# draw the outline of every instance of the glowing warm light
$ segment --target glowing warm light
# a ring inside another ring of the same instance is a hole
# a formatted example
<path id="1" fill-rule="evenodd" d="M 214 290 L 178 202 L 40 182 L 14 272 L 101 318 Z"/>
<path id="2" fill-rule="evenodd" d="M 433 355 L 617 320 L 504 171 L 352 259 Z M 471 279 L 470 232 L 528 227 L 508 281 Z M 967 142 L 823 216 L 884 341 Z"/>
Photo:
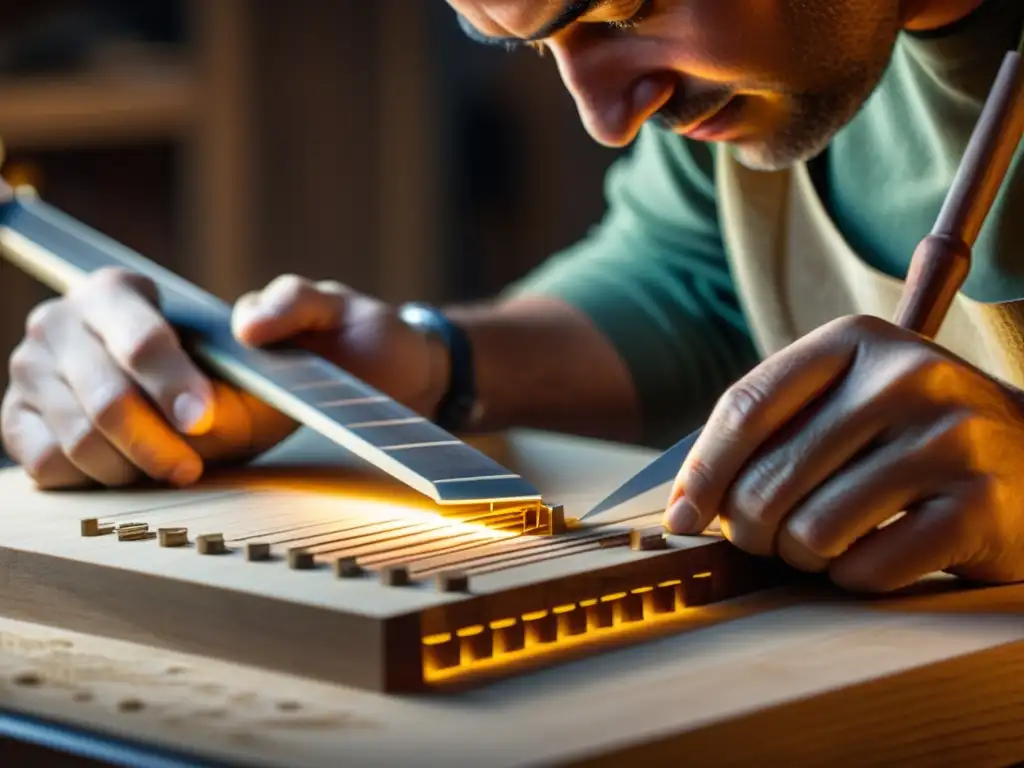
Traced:
<path id="1" fill-rule="evenodd" d="M 456 678 L 484 674 L 505 667 L 518 665 L 542 657 L 570 653 L 574 649 L 623 641 L 628 638 L 654 634 L 675 624 L 685 624 L 699 608 L 686 606 L 682 579 L 672 579 L 580 601 L 574 604 L 560 604 L 549 609 L 523 613 L 520 619 L 508 618 L 491 621 L 487 626 L 497 633 L 484 635 L 484 625 L 475 625 L 455 630 L 455 636 L 476 638 L 470 654 L 464 642 L 462 654 L 443 656 L 426 649 L 452 640 L 452 633 L 423 637 L 424 653 L 423 660 L 424 680 L 428 683 L 442 683 Z M 713 575 L 711 570 L 690 575 L 691 579 L 707 579 Z M 558 618 L 557 626 L 537 623 L 549 616 Z M 498 630 L 513 630 L 508 635 Z"/>
<path id="2" fill-rule="evenodd" d="M 283 515 L 277 512 L 263 523 L 270 527 L 280 522 L 282 530 L 302 531 L 306 529 L 334 526 L 351 532 L 353 537 L 363 536 L 359 529 L 365 527 L 368 534 L 373 526 L 381 526 L 380 538 L 399 534 L 403 528 L 421 527 L 424 533 L 431 529 L 443 531 L 446 536 L 470 535 L 477 539 L 497 541 L 516 538 L 524 534 L 514 530 L 503 530 L 488 525 L 486 519 L 462 519 L 450 517 L 437 510 L 402 504 L 378 498 L 353 495 L 344 497 L 305 493 L 276 487 L 260 500 L 260 504 L 286 511 Z M 258 519 L 254 514 L 253 521 L 256 525 Z"/>
<path id="3" fill-rule="evenodd" d="M 483 674 L 548 656 L 567 653 L 577 649 L 618 642 L 651 634 L 675 624 L 679 625 L 687 623 L 698 609 L 683 606 L 677 587 L 683 583 L 680 579 L 659 583 L 658 588 L 672 588 L 674 598 L 670 608 L 659 610 L 652 600 L 645 598 L 642 617 L 631 618 L 617 611 L 610 625 L 600 626 L 588 623 L 586 630 L 559 625 L 558 633 L 548 641 L 529 641 L 517 647 L 506 649 L 495 635 L 493 648 L 475 657 L 462 653 L 458 662 L 439 667 L 434 656 L 424 656 L 424 680 L 429 683 L 441 683 L 469 675 Z M 614 593 L 598 599 L 585 599 L 574 605 L 560 605 L 551 609 L 522 614 L 523 623 L 539 620 L 552 614 L 561 615 L 620 600 L 630 594 L 653 595 L 654 586 L 641 586 L 626 592 Z M 489 623 L 491 630 L 512 628 L 517 623 L 515 619 L 502 619 Z M 483 626 L 475 625 L 455 631 L 457 636 L 480 636 Z"/>
<path id="4" fill-rule="evenodd" d="M 426 636 L 422 639 L 422 643 L 427 646 L 440 645 L 450 641 L 452 637 L 451 633 L 442 633 L 440 634 Z"/>

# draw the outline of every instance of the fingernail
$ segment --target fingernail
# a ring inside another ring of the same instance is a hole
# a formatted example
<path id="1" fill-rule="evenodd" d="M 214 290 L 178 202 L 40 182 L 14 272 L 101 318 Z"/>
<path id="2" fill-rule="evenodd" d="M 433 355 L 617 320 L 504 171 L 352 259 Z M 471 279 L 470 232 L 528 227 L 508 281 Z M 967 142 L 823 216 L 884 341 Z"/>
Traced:
<path id="1" fill-rule="evenodd" d="M 187 486 L 196 482 L 201 476 L 203 469 L 201 462 L 195 460 L 187 459 L 176 467 L 171 473 L 169 479 L 171 483 L 180 486 Z"/>
<path id="2" fill-rule="evenodd" d="M 665 525 L 672 533 L 681 534 L 692 532 L 696 527 L 699 520 L 699 513 L 692 503 L 685 497 L 681 497 L 669 506 L 665 514 Z"/>
<path id="3" fill-rule="evenodd" d="M 244 316 L 244 321 L 246 325 L 260 322 L 272 319 L 279 314 L 274 306 L 268 302 L 263 302 L 250 307 Z"/>
<path id="4" fill-rule="evenodd" d="M 174 418 L 183 431 L 189 434 L 196 434 L 206 431 L 210 420 L 209 415 L 212 410 L 203 399 L 190 392 L 186 392 L 179 395 L 174 401 L 173 410 Z"/>
<path id="5" fill-rule="evenodd" d="M 266 335 L 266 328 L 260 328 L 275 320 L 277 316 L 268 308 L 261 305 L 242 310 L 233 318 L 232 325 L 234 334 L 244 344 L 257 346 L 263 341 L 261 337 Z M 259 333 L 262 329 L 263 333 Z"/>

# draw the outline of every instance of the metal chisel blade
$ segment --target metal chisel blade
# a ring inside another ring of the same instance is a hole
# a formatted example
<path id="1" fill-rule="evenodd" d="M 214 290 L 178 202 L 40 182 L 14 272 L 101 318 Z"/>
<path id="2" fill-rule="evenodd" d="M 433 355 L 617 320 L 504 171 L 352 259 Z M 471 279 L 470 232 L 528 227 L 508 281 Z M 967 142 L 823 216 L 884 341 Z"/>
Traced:
<path id="1" fill-rule="evenodd" d="M 684 460 L 702 431 L 702 427 L 684 438 L 660 455 L 606 498 L 579 518 L 581 520 L 617 507 L 673 479 L 678 472 Z"/>

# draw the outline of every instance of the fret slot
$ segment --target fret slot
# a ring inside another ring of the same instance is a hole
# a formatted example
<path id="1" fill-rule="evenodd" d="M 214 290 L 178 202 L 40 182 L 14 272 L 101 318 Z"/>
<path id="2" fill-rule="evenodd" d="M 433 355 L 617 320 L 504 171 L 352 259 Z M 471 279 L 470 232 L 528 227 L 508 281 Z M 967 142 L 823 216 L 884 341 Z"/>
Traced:
<path id="1" fill-rule="evenodd" d="M 478 459 L 476 454 L 462 444 L 444 444 L 420 448 L 400 450 L 393 453 L 408 468 L 433 482 L 444 480 L 455 480 L 494 474 L 495 465 L 485 458 Z M 487 481 L 473 481 L 474 485 L 484 485 Z M 450 490 L 452 483 L 447 485 L 446 490 Z"/>
<path id="2" fill-rule="evenodd" d="M 433 424 L 423 421 L 416 423 L 404 423 L 400 420 L 389 422 L 377 422 L 382 426 L 356 427 L 348 427 L 349 430 L 370 444 L 383 449 L 393 446 L 413 445 L 437 442 L 439 430 Z"/>

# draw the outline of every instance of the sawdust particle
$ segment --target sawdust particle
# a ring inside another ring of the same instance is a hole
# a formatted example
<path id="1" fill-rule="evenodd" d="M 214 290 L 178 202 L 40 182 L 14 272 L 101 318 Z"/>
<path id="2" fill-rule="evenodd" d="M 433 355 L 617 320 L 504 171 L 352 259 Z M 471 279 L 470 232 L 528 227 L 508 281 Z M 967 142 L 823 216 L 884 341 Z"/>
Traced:
<path id="1" fill-rule="evenodd" d="M 72 695 L 72 700 L 77 703 L 86 703 L 90 702 L 94 700 L 94 695 L 89 691 L 78 691 Z"/>
<path id="2" fill-rule="evenodd" d="M 40 675 L 35 672 L 23 672 L 18 674 L 13 677 L 13 681 L 16 685 L 28 687 L 36 687 L 42 685 L 43 681 Z"/>
<path id="3" fill-rule="evenodd" d="M 303 706 L 298 702 L 289 700 L 287 701 L 281 701 L 277 703 L 277 709 L 284 712 L 291 712 L 300 710 Z"/>
<path id="4" fill-rule="evenodd" d="M 132 698 L 122 700 L 118 704 L 119 711 L 127 713 L 138 712 L 145 708 L 145 703 L 138 699 Z"/>

